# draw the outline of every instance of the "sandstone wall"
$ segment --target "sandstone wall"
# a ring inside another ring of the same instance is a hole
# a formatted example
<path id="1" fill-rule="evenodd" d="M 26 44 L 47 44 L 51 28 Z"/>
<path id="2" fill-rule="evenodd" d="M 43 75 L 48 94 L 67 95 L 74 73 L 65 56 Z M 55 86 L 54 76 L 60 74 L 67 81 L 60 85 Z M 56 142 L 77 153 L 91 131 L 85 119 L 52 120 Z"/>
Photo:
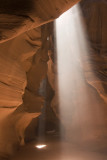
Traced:
<path id="1" fill-rule="evenodd" d="M 7 0 L 6 1 L 0 0 L 0 23 L 0 42 L 2 42 L 17 36 L 22 33 L 28 30 L 30 30 L 41 25 L 53 20 L 56 18 L 68 9 L 78 2 L 80 0 L 53 0 L 55 1 L 47 0 L 41 0 L 37 1 L 33 0 L 26 0 L 28 1 L 22 0 L 24 1 L 18 0 L 14 1 L 14 0 L 11 1 Z"/>

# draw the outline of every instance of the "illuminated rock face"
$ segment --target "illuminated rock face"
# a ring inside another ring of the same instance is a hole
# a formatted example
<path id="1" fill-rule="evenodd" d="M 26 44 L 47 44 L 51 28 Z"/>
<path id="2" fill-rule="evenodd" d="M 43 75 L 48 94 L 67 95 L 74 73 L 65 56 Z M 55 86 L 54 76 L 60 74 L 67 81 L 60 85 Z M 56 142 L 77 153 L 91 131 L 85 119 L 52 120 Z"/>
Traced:
<path id="1" fill-rule="evenodd" d="M 0 69 L 1 67 L 0 72 L 0 107 L 13 107 L 17 106 L 16 107 L 20 105 L 21 103 L 22 105 L 22 95 L 23 95 L 26 84 L 26 75 L 23 69 L 20 64 L 11 57 L 11 58 L 1 52 L 0 53 Z"/>
<path id="2" fill-rule="evenodd" d="M 44 105 L 44 97 L 39 94 L 39 90 L 42 80 L 46 78 L 47 70 L 47 62 L 49 58 L 48 56 L 49 42 L 47 39 L 49 32 L 48 25 L 45 26 L 34 29 L 27 32 L 9 41 L 0 44 L 0 61 L 1 69 L 0 74 L 2 75 L 0 78 L 0 86 L 1 90 L 0 95 L 0 111 L 2 115 L 0 119 L 0 155 L 3 156 L 9 155 L 13 153 L 14 149 L 16 149 L 18 145 L 24 145 L 25 131 L 33 118 L 35 122 L 33 128 L 36 128 L 38 118 L 41 112 L 41 110 Z M 33 133 L 29 133 L 29 137 Z M 14 134 L 14 139 L 13 137 Z"/>
<path id="3" fill-rule="evenodd" d="M 32 120 L 34 118 L 38 117 L 40 114 L 40 108 L 43 103 L 43 102 L 42 98 L 37 95 L 32 93 L 32 89 L 30 87 L 29 89 L 31 93 L 29 95 L 27 89 L 25 91 L 25 88 L 27 84 L 27 77 L 26 72 L 28 72 L 32 66 L 33 56 L 41 47 L 42 46 L 41 35 L 41 28 L 38 28 L 31 31 L 27 32 L 12 40 L 0 44 L 0 55 L 1 61 L 0 65 L 1 65 L 0 75 L 0 86 L 1 90 L 0 95 L 0 111 L 2 115 L 0 119 L 0 155 L 5 156 L 13 153 L 14 149 L 19 145 L 24 145 L 24 134 L 25 130 L 29 124 Z M 29 103 L 26 102 L 30 102 L 31 107 L 32 103 L 36 103 L 36 109 L 35 110 L 32 106 L 29 110 Z M 37 77 L 38 84 L 37 82 L 36 84 L 39 89 L 39 87 L 40 79 L 39 81 Z M 25 103 L 24 104 L 22 99 L 24 99 Z M 25 95 L 24 97 L 22 96 Z"/>

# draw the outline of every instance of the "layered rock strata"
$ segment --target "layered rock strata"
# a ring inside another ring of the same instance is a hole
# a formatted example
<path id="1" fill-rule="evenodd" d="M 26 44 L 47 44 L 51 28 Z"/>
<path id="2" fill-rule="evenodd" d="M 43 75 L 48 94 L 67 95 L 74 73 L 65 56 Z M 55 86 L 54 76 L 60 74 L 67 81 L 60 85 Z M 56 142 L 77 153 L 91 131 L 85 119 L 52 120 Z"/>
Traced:
<path id="1" fill-rule="evenodd" d="M 0 38 L 0 42 L 3 42 L 7 40 L 17 36 L 22 33 L 28 30 L 30 30 L 44 24 L 54 20 L 56 18 L 79 1 L 80 0 L 53 0 L 55 1 L 47 0 L 37 0 L 39 1 L 31 0 L 26 0 L 28 1 L 22 0 L 24 1 L 18 0 L 14 1 L 14 0 L 11 1 L 7 0 L 0 0 Z"/>

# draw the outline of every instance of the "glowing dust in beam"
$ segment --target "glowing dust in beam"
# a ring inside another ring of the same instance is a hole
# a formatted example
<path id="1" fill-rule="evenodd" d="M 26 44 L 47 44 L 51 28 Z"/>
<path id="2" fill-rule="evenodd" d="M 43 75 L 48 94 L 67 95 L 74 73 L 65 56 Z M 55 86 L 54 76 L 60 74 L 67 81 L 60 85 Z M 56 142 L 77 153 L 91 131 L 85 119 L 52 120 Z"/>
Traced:
<path id="1" fill-rule="evenodd" d="M 96 94 L 87 84 L 84 69 L 86 66 L 84 65 L 86 61 L 89 62 L 90 54 L 91 56 L 89 48 L 90 44 L 88 43 L 86 30 L 82 16 L 81 8 L 80 8 L 79 4 L 77 4 L 58 18 L 55 22 L 55 28 L 57 60 L 57 80 L 58 92 L 59 112 L 59 116 L 62 123 L 65 127 L 65 133 L 64 131 L 65 136 L 71 140 L 76 141 L 81 141 L 86 138 L 87 139 L 94 139 L 95 133 L 95 127 L 100 125 L 100 123 L 103 123 L 103 116 L 102 112 L 101 107 L 102 104 L 99 103 L 98 98 Z M 93 75 L 94 74 L 93 70 L 90 65 L 90 63 L 88 63 L 88 71 L 92 70 Z M 63 128 L 59 128 L 61 129 L 61 133 L 63 136 Z"/>

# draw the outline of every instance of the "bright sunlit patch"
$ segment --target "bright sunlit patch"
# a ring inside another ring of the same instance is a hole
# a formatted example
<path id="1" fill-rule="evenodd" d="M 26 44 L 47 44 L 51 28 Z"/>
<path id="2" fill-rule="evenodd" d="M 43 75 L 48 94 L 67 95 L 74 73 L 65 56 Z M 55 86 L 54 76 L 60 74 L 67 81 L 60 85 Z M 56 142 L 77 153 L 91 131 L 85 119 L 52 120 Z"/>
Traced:
<path id="1" fill-rule="evenodd" d="M 46 147 L 48 145 L 42 144 L 34 146 L 39 149 L 42 149 Z"/>

